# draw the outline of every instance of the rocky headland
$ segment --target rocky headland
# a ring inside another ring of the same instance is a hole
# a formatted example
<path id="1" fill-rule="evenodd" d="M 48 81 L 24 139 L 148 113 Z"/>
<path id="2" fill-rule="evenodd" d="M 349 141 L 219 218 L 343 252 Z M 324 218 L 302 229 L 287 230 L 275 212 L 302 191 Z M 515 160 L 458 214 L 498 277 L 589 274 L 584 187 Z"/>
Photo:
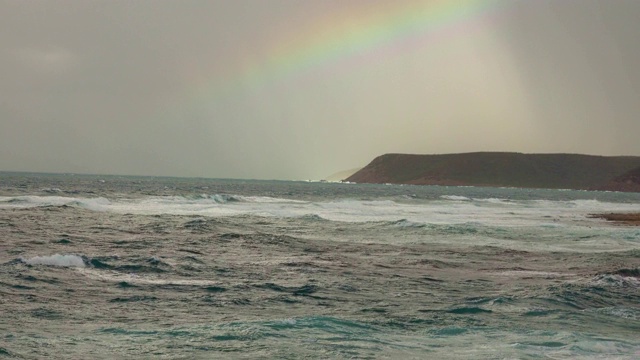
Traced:
<path id="1" fill-rule="evenodd" d="M 616 191 L 633 192 L 640 192 L 640 167 L 631 170 L 613 179 L 606 184 L 598 188 L 598 190 Z"/>
<path id="2" fill-rule="evenodd" d="M 640 192 L 640 156 L 601 156 L 574 154 L 529 154 L 506 152 L 476 152 L 471 153 L 432 155 L 388 154 L 377 157 L 369 164 L 344 180 L 359 183 L 382 183 L 428 185 L 512 187 L 591 190 Z"/>

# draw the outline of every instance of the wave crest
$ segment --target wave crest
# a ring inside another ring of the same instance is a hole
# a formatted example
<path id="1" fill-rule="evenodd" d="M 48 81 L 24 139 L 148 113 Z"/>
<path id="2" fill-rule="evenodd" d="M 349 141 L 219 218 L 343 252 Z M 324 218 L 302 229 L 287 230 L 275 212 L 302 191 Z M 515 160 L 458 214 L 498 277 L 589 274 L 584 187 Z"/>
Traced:
<path id="1" fill-rule="evenodd" d="M 95 211 L 106 211 L 111 203 L 108 199 L 102 197 L 92 198 L 79 198 L 59 196 L 19 196 L 15 197 L 0 197 L 0 208 L 9 207 L 29 208 L 32 207 L 60 206 L 58 207 L 70 206 L 83 208 Z"/>
<path id="2" fill-rule="evenodd" d="M 56 254 L 49 256 L 38 256 L 28 259 L 21 259 L 21 261 L 27 264 L 32 265 L 45 265 L 49 266 L 72 267 L 86 267 L 82 257 L 75 255 L 66 255 Z"/>
<path id="3" fill-rule="evenodd" d="M 467 197 L 463 196 L 453 195 L 444 195 L 440 196 L 440 198 L 445 200 L 460 201 L 471 201 L 471 199 Z"/>

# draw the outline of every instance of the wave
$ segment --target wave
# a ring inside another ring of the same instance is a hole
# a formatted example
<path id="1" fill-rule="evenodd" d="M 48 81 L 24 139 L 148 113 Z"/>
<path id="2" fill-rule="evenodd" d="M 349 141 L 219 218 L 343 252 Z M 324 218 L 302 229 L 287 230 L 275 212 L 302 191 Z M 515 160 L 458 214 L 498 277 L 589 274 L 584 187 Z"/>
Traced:
<path id="1" fill-rule="evenodd" d="M 135 288 L 139 286 L 175 286 L 198 287 L 207 292 L 213 293 L 227 291 L 227 289 L 220 284 L 220 281 L 201 279 L 193 279 L 176 276 L 176 277 L 157 276 L 158 271 L 145 271 L 145 268 L 140 271 L 141 267 L 134 268 L 130 265 L 119 266 L 109 265 L 104 263 L 100 264 L 92 262 L 91 266 L 88 266 L 80 270 L 82 274 L 92 279 L 110 282 L 121 288 Z"/>
<path id="2" fill-rule="evenodd" d="M 426 224 L 417 222 L 410 221 L 406 219 L 402 219 L 388 223 L 392 226 L 396 227 L 405 228 L 422 228 L 426 226 Z"/>
<path id="3" fill-rule="evenodd" d="M 440 198 L 447 200 L 458 201 L 471 201 L 472 199 L 468 197 L 455 195 L 442 195 Z"/>
<path id="4" fill-rule="evenodd" d="M 120 263 L 121 258 L 112 256 L 113 257 L 102 257 L 86 258 L 86 264 L 96 269 L 106 270 L 110 270 L 125 273 L 162 273 L 170 271 L 172 269 L 172 265 L 161 259 L 155 256 L 144 259 L 137 259 L 132 263 Z M 118 264 L 111 264 L 114 260 L 118 261 Z"/>
<path id="5" fill-rule="evenodd" d="M 632 288 L 640 288 L 640 279 L 639 277 L 620 275 L 622 274 L 602 274 L 594 277 L 592 280 L 595 286 L 606 287 Z"/>
<path id="6" fill-rule="evenodd" d="M 630 307 L 613 306 L 611 307 L 605 307 L 593 309 L 589 309 L 589 311 L 594 313 L 617 317 L 620 318 L 633 320 L 635 321 L 640 320 L 640 310 Z"/>
<path id="7" fill-rule="evenodd" d="M 217 224 L 216 220 L 209 218 L 210 219 L 202 218 L 195 218 L 197 219 L 190 220 L 182 224 L 182 228 L 189 230 L 193 232 L 210 232 L 215 230 Z"/>
<path id="8" fill-rule="evenodd" d="M 466 306 L 468 307 L 459 307 L 451 309 L 446 311 L 447 313 L 463 315 L 476 314 L 490 313 L 494 312 L 492 310 L 488 310 L 480 307 L 470 306 Z"/>
<path id="9" fill-rule="evenodd" d="M 212 203 L 217 204 L 240 203 L 293 203 L 302 204 L 306 203 L 305 201 L 290 199 L 261 196 L 247 196 L 224 194 L 198 194 L 196 195 L 154 197 L 138 200 L 129 200 L 130 203 L 143 202 L 152 203 L 175 204 Z M 102 197 L 92 198 L 80 198 L 60 196 L 26 196 L 6 197 L 0 196 L 0 208 L 9 206 L 18 207 L 66 206 L 75 206 L 84 207 L 93 210 L 104 210 L 105 206 L 113 204 L 107 199 Z"/>
<path id="10" fill-rule="evenodd" d="M 20 196 L 16 197 L 0 197 L 0 208 L 19 207 L 17 208 L 46 207 L 51 206 L 60 207 L 67 206 L 84 208 L 95 211 L 106 211 L 111 203 L 108 199 L 102 197 L 94 198 L 80 198 L 57 196 Z"/>
<path id="11" fill-rule="evenodd" d="M 85 267 L 84 261 L 82 257 L 75 255 L 66 255 L 56 254 L 49 256 L 38 256 L 28 259 L 21 258 L 20 260 L 25 263 L 31 265 L 45 265 L 49 266 L 70 267 Z"/>
<path id="12" fill-rule="evenodd" d="M 593 199 L 561 200 L 549 200 L 545 199 L 531 200 L 523 200 L 525 199 L 516 200 L 508 198 L 490 197 L 470 197 L 459 195 L 441 195 L 439 199 L 450 201 L 458 206 L 463 206 L 467 204 L 471 205 L 472 203 L 477 206 L 490 205 L 519 206 L 527 208 L 554 209 L 569 209 L 581 211 L 591 211 L 595 212 L 600 211 L 640 211 L 637 203 L 631 203 L 609 202 Z"/>
<path id="13" fill-rule="evenodd" d="M 292 203 L 303 204 L 307 202 L 300 200 L 298 200 L 281 198 L 277 198 L 261 196 L 239 196 L 239 198 L 246 202 L 261 203 Z"/>
<path id="14" fill-rule="evenodd" d="M 40 191 L 47 193 L 62 193 L 63 191 L 62 189 L 58 188 L 44 188 Z"/>
<path id="15" fill-rule="evenodd" d="M 497 204 L 514 204 L 515 202 L 509 199 L 499 198 L 473 198 L 464 196 L 456 195 L 443 195 L 439 198 L 446 200 L 461 202 L 481 202 Z"/>
<path id="16" fill-rule="evenodd" d="M 482 202 L 491 204 L 506 205 L 517 205 L 518 203 L 510 199 L 496 198 L 474 198 L 473 200 L 477 202 Z"/>
<path id="17" fill-rule="evenodd" d="M 328 221 L 322 217 L 321 216 L 316 214 L 311 213 L 309 214 L 302 215 L 298 217 L 296 217 L 303 220 L 312 221 Z"/>
<path id="18" fill-rule="evenodd" d="M 178 201 L 184 200 L 189 201 L 210 201 L 219 204 L 223 204 L 240 202 L 249 203 L 306 203 L 303 201 L 290 199 L 269 197 L 267 196 L 247 196 L 227 194 L 200 194 L 196 195 L 189 195 L 172 197 L 171 200 Z"/>
<path id="19" fill-rule="evenodd" d="M 134 263 L 128 263 L 122 264 L 119 256 L 91 257 L 82 255 L 66 254 L 55 254 L 50 256 L 37 256 L 30 258 L 19 258 L 18 261 L 29 265 L 39 265 L 83 268 L 87 267 L 99 270 L 108 270 L 126 273 L 161 273 L 169 271 L 173 266 L 157 256 L 146 258 L 135 259 Z M 111 264 L 116 260 L 119 264 Z"/>
<path id="20" fill-rule="evenodd" d="M 0 208 L 22 208 L 56 206 L 63 207 L 74 207 L 96 211 L 105 211 L 119 214 L 195 216 L 199 218 L 210 218 L 234 216 L 253 216 L 308 220 L 321 220 L 350 223 L 391 222 L 396 226 L 414 228 L 433 225 L 454 225 L 467 224 L 470 229 L 480 226 L 503 227 L 541 227 L 555 229 L 569 225 L 602 225 L 602 220 L 586 218 L 589 213 L 628 211 L 640 211 L 640 205 L 631 203 L 611 203 L 594 200 L 514 200 L 496 197 L 475 198 L 455 195 L 444 195 L 437 199 L 415 199 L 409 202 L 401 200 L 395 201 L 387 199 L 334 199 L 322 201 L 300 200 L 263 196 L 248 196 L 218 193 L 177 196 L 153 196 L 125 199 L 85 198 L 54 196 L 32 196 L 0 197 Z M 184 224 L 185 228 L 195 231 L 209 231 L 215 229 L 216 224 L 203 219 Z M 624 241 L 635 241 L 639 236 L 632 234 Z M 469 229 L 463 229 L 468 234 Z"/>
<path id="21" fill-rule="evenodd" d="M 223 204 L 243 201 L 242 197 L 232 195 L 224 194 L 200 194 L 196 195 L 186 195 L 182 197 L 172 197 L 176 200 L 181 200 L 181 198 L 188 201 L 209 200 L 219 204 Z"/>
<path id="22" fill-rule="evenodd" d="M 617 270 L 614 274 L 619 275 L 625 277 L 632 277 L 640 279 L 640 268 L 625 268 Z"/>

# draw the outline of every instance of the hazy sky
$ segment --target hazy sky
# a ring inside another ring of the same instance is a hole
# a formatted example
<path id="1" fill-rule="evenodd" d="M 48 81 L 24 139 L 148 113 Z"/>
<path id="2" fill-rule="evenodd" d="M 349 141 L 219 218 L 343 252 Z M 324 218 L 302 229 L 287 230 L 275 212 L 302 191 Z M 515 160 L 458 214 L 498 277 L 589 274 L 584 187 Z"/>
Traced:
<path id="1" fill-rule="evenodd" d="M 0 0 L 0 170 L 285 179 L 319 179 L 338 171 L 363 166 L 382 153 L 441 153 L 479 151 L 565 152 L 610 155 L 640 155 L 640 0 L 411 1 L 407 0 L 228 0 L 192 1 Z"/>

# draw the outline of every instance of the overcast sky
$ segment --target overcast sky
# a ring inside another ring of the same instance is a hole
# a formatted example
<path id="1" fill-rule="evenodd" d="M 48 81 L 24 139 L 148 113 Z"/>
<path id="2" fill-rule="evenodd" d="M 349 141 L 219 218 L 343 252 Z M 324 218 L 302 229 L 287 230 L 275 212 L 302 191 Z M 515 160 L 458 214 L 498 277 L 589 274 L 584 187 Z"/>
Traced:
<path id="1" fill-rule="evenodd" d="M 320 179 L 338 171 L 363 166 L 381 153 L 442 153 L 480 151 L 564 152 L 609 155 L 640 155 L 640 0 L 535 0 L 476 2 L 475 10 L 464 12 L 466 1 L 350 0 L 231 0 L 191 1 L 0 0 L 0 170 L 276 179 Z M 397 33 L 392 21 L 405 8 L 424 12 L 424 23 Z M 448 14 L 432 17 L 443 6 L 452 8 Z"/>

